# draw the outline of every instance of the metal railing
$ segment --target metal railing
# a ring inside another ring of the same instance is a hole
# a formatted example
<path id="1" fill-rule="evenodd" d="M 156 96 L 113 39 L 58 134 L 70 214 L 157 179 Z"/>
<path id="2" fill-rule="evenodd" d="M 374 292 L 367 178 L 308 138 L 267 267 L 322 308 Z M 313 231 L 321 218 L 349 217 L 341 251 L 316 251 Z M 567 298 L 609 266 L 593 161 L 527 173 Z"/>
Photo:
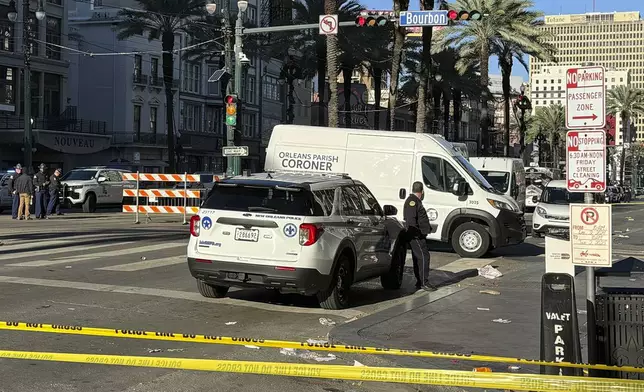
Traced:
<path id="1" fill-rule="evenodd" d="M 107 123 L 103 121 L 76 119 L 55 118 L 32 118 L 32 130 L 45 130 L 80 133 L 101 134 L 106 134 L 107 130 Z M 17 129 L 22 129 L 24 126 L 24 117 L 20 116 L 0 116 L 0 130 Z"/>
<path id="2" fill-rule="evenodd" d="M 148 81 L 148 76 L 143 74 L 138 73 L 134 73 L 133 76 L 133 83 L 136 84 L 147 85 Z"/>

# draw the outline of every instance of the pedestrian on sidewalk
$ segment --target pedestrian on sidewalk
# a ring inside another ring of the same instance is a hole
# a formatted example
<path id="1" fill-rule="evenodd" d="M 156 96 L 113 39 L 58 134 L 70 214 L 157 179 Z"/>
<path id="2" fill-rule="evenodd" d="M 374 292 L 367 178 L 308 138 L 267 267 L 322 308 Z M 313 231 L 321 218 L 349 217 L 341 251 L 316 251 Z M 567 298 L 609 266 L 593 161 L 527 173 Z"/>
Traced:
<path id="1" fill-rule="evenodd" d="M 24 219 L 27 220 L 31 220 L 30 211 L 31 199 L 33 195 L 34 186 L 32 178 L 33 174 L 33 170 L 28 169 L 26 170 L 32 171 L 22 175 L 15 180 L 14 185 L 16 192 L 19 194 L 20 198 L 18 210 L 18 219 L 20 220 Z"/>
<path id="2" fill-rule="evenodd" d="M 45 173 L 46 166 L 43 162 L 39 166 L 39 172 L 35 174 L 33 178 L 35 189 L 35 211 L 36 219 L 44 219 L 46 214 L 46 209 L 47 205 L 45 203 L 47 188 L 49 181 Z"/>
<path id="3" fill-rule="evenodd" d="M 49 219 L 49 217 L 55 210 L 57 215 L 64 215 L 60 212 L 59 195 L 59 191 L 61 190 L 62 186 L 60 182 L 61 169 L 57 168 L 54 173 L 49 179 L 49 202 L 47 208 L 47 214 L 46 218 Z"/>
<path id="4" fill-rule="evenodd" d="M 8 181 L 8 191 L 12 198 L 12 219 L 18 219 L 18 209 L 20 200 L 20 196 L 16 190 L 15 185 L 16 180 L 22 175 L 22 167 L 20 163 L 19 163 L 14 167 L 15 173 L 11 175 Z"/>
<path id="5" fill-rule="evenodd" d="M 411 249 L 414 268 L 414 273 L 417 281 L 416 288 L 432 292 L 437 290 L 434 286 L 429 283 L 429 275 L 430 255 L 426 241 L 426 237 L 431 231 L 431 227 L 427 212 L 422 203 L 424 196 L 423 184 L 420 182 L 414 182 L 412 186 L 412 192 L 405 201 L 404 209 L 403 213 L 407 232 L 406 237 Z"/>

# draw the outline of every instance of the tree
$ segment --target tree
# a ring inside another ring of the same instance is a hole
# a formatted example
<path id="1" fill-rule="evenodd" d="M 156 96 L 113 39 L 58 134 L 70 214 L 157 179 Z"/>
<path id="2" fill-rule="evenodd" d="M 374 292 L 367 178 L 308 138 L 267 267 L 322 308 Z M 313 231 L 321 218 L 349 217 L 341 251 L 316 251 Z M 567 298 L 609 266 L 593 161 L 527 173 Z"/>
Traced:
<path id="1" fill-rule="evenodd" d="M 556 48 L 552 45 L 544 41 L 550 34 L 535 27 L 535 21 L 528 21 L 526 28 L 533 27 L 533 31 L 528 34 L 533 37 L 530 42 L 535 43 L 530 47 L 523 47 L 513 41 L 509 41 L 502 39 L 498 39 L 493 49 L 493 53 L 498 56 L 498 62 L 502 77 L 502 84 L 504 111 L 504 156 L 510 157 L 510 128 L 511 84 L 510 86 L 512 68 L 514 63 L 514 59 L 517 59 L 524 68 L 528 71 L 528 65 L 525 59 L 525 53 L 542 60 L 553 60 Z"/>
<path id="2" fill-rule="evenodd" d="M 174 120 L 173 116 L 174 110 L 173 91 L 174 69 L 174 52 L 175 36 L 186 31 L 186 27 L 193 21 L 204 15 L 204 0 L 136 0 L 140 8 L 136 9 L 125 8 L 119 12 L 119 16 L 123 18 L 117 28 L 119 32 L 117 36 L 120 41 L 136 35 L 147 34 L 149 41 L 161 38 L 162 54 L 162 64 L 166 101 L 167 144 L 168 152 L 168 169 L 170 173 L 174 173 L 176 169 Z"/>
<path id="3" fill-rule="evenodd" d="M 606 102 L 607 109 L 607 113 L 619 116 L 622 122 L 622 144 L 623 146 L 630 141 L 631 136 L 628 131 L 629 120 L 638 115 L 644 115 L 644 90 L 634 88 L 630 86 L 620 85 L 608 91 L 608 98 Z M 624 186 L 625 166 L 625 157 L 626 153 L 623 147 L 620 157 L 620 184 Z"/>
<path id="4" fill-rule="evenodd" d="M 554 163 L 553 168 L 557 168 L 560 156 L 559 153 L 563 144 L 559 143 L 565 140 L 566 129 L 565 124 L 565 108 L 560 104 L 552 104 L 548 106 L 536 108 L 534 115 L 530 117 L 529 128 L 525 138 L 528 143 L 535 140 L 540 133 L 547 140 L 550 147 L 551 158 Z"/>
<path id="5" fill-rule="evenodd" d="M 535 47 L 533 22 L 542 14 L 532 10 L 533 5 L 532 1 L 526 0 L 456 0 L 452 8 L 464 10 L 478 10 L 484 15 L 480 21 L 459 21 L 443 29 L 439 33 L 443 40 L 445 45 L 454 47 L 461 53 L 461 60 L 458 66 L 461 70 L 465 69 L 471 61 L 476 61 L 480 68 L 480 84 L 482 89 L 481 102 L 482 111 L 481 122 L 481 149 L 483 155 L 487 155 L 489 146 L 489 138 L 488 134 L 489 120 L 488 106 L 489 96 L 487 90 L 489 83 L 489 58 L 499 40 L 515 44 L 521 48 L 530 48 Z"/>
<path id="6" fill-rule="evenodd" d="M 388 124 L 390 130 L 395 130 L 395 114 L 399 84 L 400 71 L 403 51 L 403 47 L 405 42 L 405 27 L 398 27 L 394 29 L 393 38 L 393 43 L 391 67 L 391 78 L 389 87 L 388 114 L 389 121 Z M 393 8 L 397 15 L 403 11 L 407 11 L 409 7 L 409 0 L 393 0 Z"/>

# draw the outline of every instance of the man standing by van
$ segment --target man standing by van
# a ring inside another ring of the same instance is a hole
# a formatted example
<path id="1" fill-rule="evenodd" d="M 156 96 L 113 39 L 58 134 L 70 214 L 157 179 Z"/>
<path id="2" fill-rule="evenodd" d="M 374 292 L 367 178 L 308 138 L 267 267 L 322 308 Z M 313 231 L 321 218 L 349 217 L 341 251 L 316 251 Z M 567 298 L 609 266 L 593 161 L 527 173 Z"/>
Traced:
<path id="1" fill-rule="evenodd" d="M 432 292 L 437 289 L 429 283 L 429 267 L 430 255 L 426 240 L 426 236 L 431 232 L 431 227 L 427 212 L 421 203 L 424 197 L 423 184 L 420 182 L 414 182 L 412 186 L 412 192 L 406 200 L 403 213 L 407 231 L 407 240 L 411 249 L 415 276 L 417 280 L 416 284 L 416 288 Z"/>

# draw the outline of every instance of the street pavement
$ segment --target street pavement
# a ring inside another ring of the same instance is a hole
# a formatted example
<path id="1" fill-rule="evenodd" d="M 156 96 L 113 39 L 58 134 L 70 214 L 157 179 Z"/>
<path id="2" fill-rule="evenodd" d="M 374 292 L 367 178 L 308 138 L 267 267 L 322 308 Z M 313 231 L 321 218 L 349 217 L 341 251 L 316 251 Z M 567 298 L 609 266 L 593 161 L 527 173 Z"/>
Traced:
<path id="1" fill-rule="evenodd" d="M 101 211 L 97 214 L 74 213 L 44 221 L 13 221 L 6 214 L 0 215 L 0 320 L 141 330 L 147 330 L 298 341 L 335 338 L 346 344 L 386 344 L 392 347 L 518 355 L 516 343 L 530 341 L 534 350 L 523 354 L 534 357 L 538 351 L 538 335 L 534 335 L 539 293 L 534 290 L 543 271 L 543 239 L 529 238 L 524 244 L 495 251 L 483 260 L 463 259 L 440 244 L 432 244 L 432 283 L 442 286 L 436 293 L 415 292 L 410 259 L 407 265 L 403 290 L 385 292 L 377 281 L 363 282 L 353 289 L 353 308 L 333 312 L 320 309 L 314 298 L 279 294 L 271 291 L 232 289 L 226 299 L 206 299 L 199 294 L 184 261 L 188 232 L 180 216 L 142 217 L 140 224 L 133 224 L 133 216 Z M 244 391 L 260 388 L 264 391 L 302 390 L 328 392 L 450 390 L 446 388 L 363 382 L 306 379 L 227 373 L 216 373 L 1 359 L 0 391 L 30 390 L 35 391 L 201 391 L 217 385 L 221 390 Z M 268 361 L 299 363 L 318 363 L 313 356 L 306 359 L 283 355 L 278 349 L 103 338 L 0 330 L 0 348 L 15 350 Z M 625 233 L 615 239 L 616 256 L 622 253 L 643 254 L 644 229 L 636 229 L 644 220 L 644 205 L 619 205 L 614 208 L 613 229 Z M 480 364 L 458 364 L 433 361 L 408 361 L 403 358 L 340 354 L 327 364 L 353 365 L 355 360 L 367 366 L 449 367 L 468 370 Z M 493 309 L 500 314 L 506 309 L 515 324 L 495 324 L 476 311 L 476 306 Z M 492 281 L 477 276 L 476 269 L 488 264 L 498 268 L 505 276 Z M 484 296 L 478 293 L 483 288 L 501 291 L 499 296 Z M 335 325 L 322 325 L 320 318 L 331 319 Z M 478 318 L 468 319 L 467 314 L 475 314 Z"/>

